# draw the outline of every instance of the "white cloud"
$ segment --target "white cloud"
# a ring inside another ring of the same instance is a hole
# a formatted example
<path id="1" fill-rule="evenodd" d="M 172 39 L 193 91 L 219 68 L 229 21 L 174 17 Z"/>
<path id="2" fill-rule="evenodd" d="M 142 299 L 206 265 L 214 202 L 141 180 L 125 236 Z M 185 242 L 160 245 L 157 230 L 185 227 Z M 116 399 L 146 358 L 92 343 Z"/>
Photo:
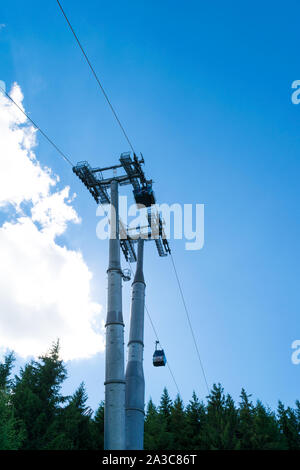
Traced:
<path id="1" fill-rule="evenodd" d="M 69 199 L 69 187 L 67 186 L 62 190 L 52 194 L 47 197 L 40 198 L 40 199 L 33 207 L 31 212 L 32 214 L 32 220 L 41 224 L 43 233 L 53 238 L 64 233 L 67 227 L 67 223 L 71 221 L 77 223 L 81 220 L 79 218 L 73 207 L 65 202 L 65 199 Z"/>
<path id="2" fill-rule="evenodd" d="M 90 357 L 104 348 L 101 306 L 91 299 L 90 288 L 91 274 L 80 252 L 73 251 L 56 243 L 56 237 L 64 233 L 70 222 L 79 223 L 79 217 L 71 204 L 70 187 L 57 190 L 58 177 L 48 168 L 41 167 L 33 151 L 36 144 L 34 128 L 27 124 L 23 114 L 1 94 L 0 96 L 0 149 L 1 161 L 0 184 L 0 210 L 10 218 L 0 228 L 0 258 L 1 262 L 0 277 L 0 344 L 2 348 L 10 348 L 23 357 L 31 355 L 36 356 L 46 351 L 54 340 L 60 338 L 62 356 L 65 360 L 79 358 Z M 23 96 L 19 87 L 15 84 L 12 90 L 13 97 L 21 107 Z"/>
<path id="3" fill-rule="evenodd" d="M 56 185 L 58 178 L 51 174 L 51 170 L 44 168 L 42 169 L 35 156 L 33 149 L 36 144 L 35 140 L 36 130 L 31 126 L 24 125 L 26 118 L 4 95 L 0 93 L 0 137 L 1 161 L 0 184 L 0 208 L 11 204 L 18 208 L 23 201 L 31 201 L 36 204 L 41 198 L 49 195 L 51 187 Z M 15 84 L 10 95 L 22 109 L 22 102 L 23 96 L 19 87 Z"/>

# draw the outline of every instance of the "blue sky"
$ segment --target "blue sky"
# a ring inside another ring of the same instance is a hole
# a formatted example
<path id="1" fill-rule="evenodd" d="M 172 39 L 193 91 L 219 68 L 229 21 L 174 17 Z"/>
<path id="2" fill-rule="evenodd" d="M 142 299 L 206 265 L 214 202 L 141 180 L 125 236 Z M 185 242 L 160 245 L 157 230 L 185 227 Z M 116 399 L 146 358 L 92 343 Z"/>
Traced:
<path id="1" fill-rule="evenodd" d="M 192 322 L 209 383 L 220 382 L 237 401 L 242 387 L 274 408 L 279 398 L 291 406 L 299 396 L 300 367 L 291 363 L 291 343 L 300 337 L 299 312 L 299 194 L 300 108 L 291 102 L 291 83 L 300 77 L 297 45 L 299 41 L 299 3 L 225 2 L 136 1 L 84 2 L 65 0 L 63 5 L 91 60 L 137 151 L 143 153 L 146 162 L 145 171 L 155 182 L 155 191 L 159 202 L 205 203 L 205 246 L 200 252 L 184 251 L 184 241 L 172 241 L 171 245 L 189 308 Z M 73 162 L 88 160 L 92 166 L 113 164 L 128 146 L 93 78 L 55 2 L 28 1 L 11 1 L 0 7 L 0 23 L 6 26 L 0 30 L 1 76 L 9 88 L 15 80 L 24 93 L 24 107 Z M 170 260 L 156 257 L 154 246 L 147 245 L 145 267 L 147 290 L 146 302 L 185 402 L 189 400 L 194 389 L 202 399 L 207 393 L 184 312 Z M 70 186 L 71 193 L 78 193 L 73 205 L 82 220 L 81 224 L 71 224 L 58 242 L 74 250 L 80 250 L 93 276 L 91 283 L 93 300 L 106 307 L 107 242 L 96 239 L 96 204 L 69 167 L 42 137 L 38 135 L 37 159 L 60 176 L 60 187 Z M 104 396 L 104 354 L 99 353 L 90 359 L 79 359 L 68 362 L 69 377 L 64 390 L 69 393 L 84 379 L 93 409 Z M 167 368 L 154 369 L 150 363 L 155 339 L 150 323 L 145 319 L 145 358 L 146 400 L 151 395 L 156 403 L 165 385 L 174 398 L 176 390 Z M 123 311 L 128 336 L 130 288 L 129 283 L 124 286 Z"/>

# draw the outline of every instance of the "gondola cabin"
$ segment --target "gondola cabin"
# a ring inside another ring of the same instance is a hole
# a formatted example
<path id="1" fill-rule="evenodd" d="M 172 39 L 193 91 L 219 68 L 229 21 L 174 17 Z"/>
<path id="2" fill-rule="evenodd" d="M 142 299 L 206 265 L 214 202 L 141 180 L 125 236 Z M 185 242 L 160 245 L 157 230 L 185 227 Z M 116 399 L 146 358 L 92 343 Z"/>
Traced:
<path id="1" fill-rule="evenodd" d="M 147 183 L 146 185 L 140 188 L 134 190 L 133 192 L 136 203 L 138 206 L 141 205 L 146 207 L 150 207 L 151 205 L 155 204 L 155 198 L 154 193 L 152 187 L 152 183 Z"/>
<path id="2" fill-rule="evenodd" d="M 153 364 L 155 367 L 164 366 L 166 365 L 167 360 L 163 349 L 157 349 L 157 346 L 158 342 L 156 342 L 156 348 L 153 355 Z"/>

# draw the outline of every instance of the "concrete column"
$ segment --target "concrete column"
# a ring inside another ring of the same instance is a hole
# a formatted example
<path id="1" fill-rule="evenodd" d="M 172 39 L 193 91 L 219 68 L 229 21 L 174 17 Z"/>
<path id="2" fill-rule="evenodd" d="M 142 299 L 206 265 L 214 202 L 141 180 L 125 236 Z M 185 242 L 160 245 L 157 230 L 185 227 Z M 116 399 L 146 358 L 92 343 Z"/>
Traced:
<path id="1" fill-rule="evenodd" d="M 126 371 L 126 444 L 126 449 L 131 450 L 138 450 L 143 449 L 144 435 L 144 411 L 145 385 L 143 369 L 144 310 L 145 298 L 145 283 L 143 273 L 143 258 L 144 240 L 139 238 L 138 245 L 137 267 L 132 287 L 132 295 L 130 329 L 128 348 L 128 359 Z"/>
<path id="2" fill-rule="evenodd" d="M 106 352 L 105 375 L 105 405 L 104 428 L 104 448 L 107 450 L 125 450 L 125 388 L 124 365 L 124 326 L 122 312 L 122 276 L 120 258 L 119 223 L 118 198 L 118 182 L 112 179 L 111 186 L 111 216 L 109 250 L 109 264 L 107 272 L 108 276 L 108 291 L 106 329 Z"/>

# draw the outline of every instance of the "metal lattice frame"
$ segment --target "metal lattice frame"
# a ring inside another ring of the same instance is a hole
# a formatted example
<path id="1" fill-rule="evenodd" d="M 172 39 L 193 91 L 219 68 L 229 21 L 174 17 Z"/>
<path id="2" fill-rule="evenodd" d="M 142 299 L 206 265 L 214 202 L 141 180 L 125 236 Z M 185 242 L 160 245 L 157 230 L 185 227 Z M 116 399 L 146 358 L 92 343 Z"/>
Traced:
<path id="1" fill-rule="evenodd" d="M 102 168 L 92 168 L 86 160 L 78 163 L 73 167 L 73 171 L 79 178 L 87 188 L 93 197 L 97 204 L 110 204 L 110 198 L 108 191 L 112 180 L 116 180 L 121 185 L 126 185 L 131 184 L 134 191 L 140 190 L 153 181 L 146 179 L 144 172 L 141 166 L 144 162 L 144 158 L 138 159 L 134 153 L 132 160 L 130 152 L 121 153 L 120 160 L 120 164 Z M 152 205 L 148 210 L 148 219 L 149 225 L 146 239 L 150 241 L 154 239 L 159 256 L 167 256 L 170 252 L 170 248 L 163 229 L 163 224 L 160 213 L 152 211 Z M 124 224 L 120 220 L 120 245 L 125 258 L 128 262 L 135 262 L 137 258 L 135 253 L 134 244 L 137 240 L 130 236 Z M 104 178 L 102 173 L 108 170 L 115 170 L 118 168 L 124 168 L 125 175 Z M 155 207 L 155 199 L 153 195 L 154 203 Z"/>

